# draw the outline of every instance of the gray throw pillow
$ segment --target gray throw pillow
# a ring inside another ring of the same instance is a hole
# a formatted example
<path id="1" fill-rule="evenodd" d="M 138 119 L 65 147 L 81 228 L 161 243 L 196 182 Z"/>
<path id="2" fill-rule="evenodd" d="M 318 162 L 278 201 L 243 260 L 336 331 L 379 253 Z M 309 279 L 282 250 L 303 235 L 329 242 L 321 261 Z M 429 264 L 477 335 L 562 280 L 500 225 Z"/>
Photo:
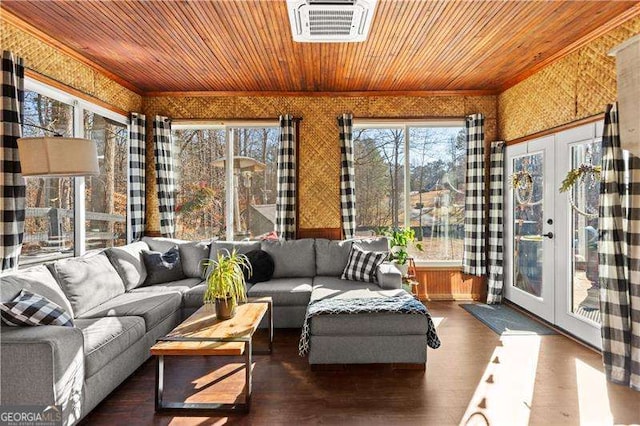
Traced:
<path id="1" fill-rule="evenodd" d="M 126 290 L 129 291 L 143 284 L 146 278 L 146 272 L 144 264 L 142 260 L 142 251 L 151 249 L 145 242 L 138 241 L 124 246 L 110 248 L 104 251 L 107 256 L 123 280 Z"/>
<path id="2" fill-rule="evenodd" d="M 180 252 L 177 245 L 163 253 L 143 250 L 142 255 L 147 274 L 144 284 L 146 286 L 181 280 L 186 278 L 183 269 L 180 258 Z"/>
<path id="3" fill-rule="evenodd" d="M 203 261 L 208 258 L 211 248 L 211 241 L 197 241 L 195 242 L 190 242 L 179 245 L 180 256 L 183 269 L 185 275 L 190 278 L 205 278 L 205 274 L 206 268 L 203 268 Z"/>

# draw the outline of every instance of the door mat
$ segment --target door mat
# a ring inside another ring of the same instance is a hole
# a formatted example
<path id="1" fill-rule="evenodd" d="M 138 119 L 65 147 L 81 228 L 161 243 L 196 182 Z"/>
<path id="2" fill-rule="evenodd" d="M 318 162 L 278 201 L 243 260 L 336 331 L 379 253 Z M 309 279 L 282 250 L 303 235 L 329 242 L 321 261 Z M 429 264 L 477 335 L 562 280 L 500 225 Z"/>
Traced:
<path id="1" fill-rule="evenodd" d="M 516 310 L 504 305 L 489 305 L 475 303 L 477 304 L 460 304 L 459 306 L 464 309 L 499 335 L 553 335 L 558 333 L 545 325 L 532 319 Z"/>

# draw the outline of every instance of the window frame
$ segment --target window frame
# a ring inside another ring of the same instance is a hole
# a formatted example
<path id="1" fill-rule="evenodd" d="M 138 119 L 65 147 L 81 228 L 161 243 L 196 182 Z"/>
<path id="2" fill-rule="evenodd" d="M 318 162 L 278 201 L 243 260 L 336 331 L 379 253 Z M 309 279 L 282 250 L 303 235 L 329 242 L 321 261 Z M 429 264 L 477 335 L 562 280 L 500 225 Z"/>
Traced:
<path id="1" fill-rule="evenodd" d="M 85 138 L 84 131 L 84 112 L 86 111 L 97 114 L 123 125 L 127 127 L 127 150 L 129 155 L 130 139 L 130 123 L 128 117 L 64 91 L 29 77 L 24 78 L 24 91 L 32 91 L 73 107 L 73 138 Z M 81 256 L 87 252 L 86 248 L 85 199 L 85 177 L 71 177 L 74 181 L 74 256 Z M 127 166 L 127 185 L 126 190 L 127 194 L 126 213 L 126 240 L 128 244 L 132 241 L 132 232 L 129 200 L 130 188 L 130 168 Z"/>
<path id="2" fill-rule="evenodd" d="M 252 119 L 230 120 L 172 120 L 171 133 L 175 130 L 224 130 L 226 139 L 226 147 L 225 158 L 232 158 L 234 157 L 235 135 L 233 130 L 237 129 L 254 128 L 279 128 L 279 123 L 278 119 Z M 234 195 L 233 191 L 235 178 L 232 161 L 225 161 L 225 239 L 228 241 L 234 241 L 235 235 L 234 229 L 235 225 L 234 208 Z"/>
<path id="3" fill-rule="evenodd" d="M 369 129 L 373 128 L 384 129 L 403 129 L 404 167 L 404 186 L 403 190 L 404 202 L 404 227 L 409 227 L 411 211 L 407 201 L 410 200 L 410 184 L 411 180 L 410 157 L 410 128 L 430 128 L 465 127 L 466 121 L 464 117 L 459 118 L 409 119 L 377 118 L 373 119 L 361 118 L 362 119 L 354 118 L 353 123 L 353 129 Z M 449 267 L 462 268 L 462 260 L 431 260 L 415 259 L 415 263 L 417 267 L 424 267 L 445 268 Z"/>

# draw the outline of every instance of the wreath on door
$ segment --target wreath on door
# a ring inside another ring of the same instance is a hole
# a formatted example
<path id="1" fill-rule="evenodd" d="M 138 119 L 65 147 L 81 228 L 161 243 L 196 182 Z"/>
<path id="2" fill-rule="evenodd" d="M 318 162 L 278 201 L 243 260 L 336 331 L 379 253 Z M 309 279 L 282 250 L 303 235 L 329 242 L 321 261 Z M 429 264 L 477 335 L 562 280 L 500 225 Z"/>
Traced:
<path id="1" fill-rule="evenodd" d="M 559 190 L 561 193 L 569 191 L 569 202 L 571 206 L 577 213 L 590 219 L 598 218 L 598 212 L 593 210 L 589 211 L 588 208 L 584 210 L 579 207 L 578 206 L 574 199 L 574 193 L 573 189 L 577 188 L 581 185 L 588 189 L 593 189 L 601 180 L 601 165 L 593 165 L 591 161 L 591 152 L 587 150 L 586 161 L 578 166 L 579 167 L 570 170 L 565 177 Z"/>

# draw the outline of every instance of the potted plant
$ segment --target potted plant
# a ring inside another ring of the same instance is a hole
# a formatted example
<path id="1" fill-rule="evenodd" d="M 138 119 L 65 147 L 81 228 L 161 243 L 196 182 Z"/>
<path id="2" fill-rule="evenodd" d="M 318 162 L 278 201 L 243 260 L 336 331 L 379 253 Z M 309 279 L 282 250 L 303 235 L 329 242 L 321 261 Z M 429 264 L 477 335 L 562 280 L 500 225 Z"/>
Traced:
<path id="1" fill-rule="evenodd" d="M 392 230 L 388 230 L 383 234 L 390 238 L 391 254 L 390 259 L 405 277 L 408 273 L 408 263 L 409 255 L 407 251 L 409 244 L 415 242 L 415 231 L 410 227 L 408 228 L 397 228 Z M 422 243 L 415 243 L 416 250 L 423 251 Z"/>
<path id="2" fill-rule="evenodd" d="M 239 301 L 246 302 L 246 291 L 244 270 L 248 271 L 250 276 L 252 272 L 250 263 L 245 255 L 239 254 L 234 250 L 231 253 L 218 252 L 217 259 L 210 259 L 203 262 L 204 267 L 208 267 L 210 271 L 206 279 L 207 287 L 204 296 L 204 303 L 215 303 L 216 314 L 217 318 L 223 320 L 232 318 L 235 314 L 236 307 Z"/>

